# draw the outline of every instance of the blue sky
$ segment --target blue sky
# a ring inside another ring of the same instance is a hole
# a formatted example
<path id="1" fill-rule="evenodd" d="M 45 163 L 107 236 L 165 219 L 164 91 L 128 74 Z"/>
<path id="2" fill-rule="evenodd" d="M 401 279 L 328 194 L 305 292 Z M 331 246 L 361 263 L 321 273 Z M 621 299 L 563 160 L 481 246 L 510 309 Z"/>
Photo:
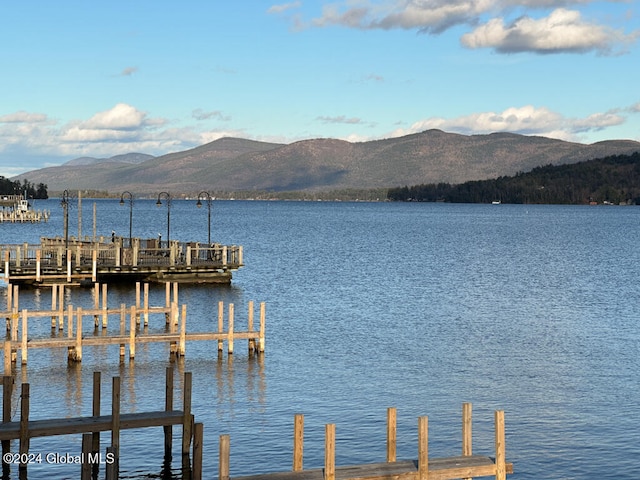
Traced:
<path id="1" fill-rule="evenodd" d="M 25 0 L 0 3 L 0 174 L 6 177 L 83 156 L 106 157 L 135 151 L 157 155 L 188 149 L 227 136 L 283 143 L 328 136 L 355 142 L 399 136 L 434 128 L 468 135 L 505 131 L 589 143 L 610 139 L 640 139 L 640 5 L 634 1 L 544 0 L 423 0 L 255 1 L 227 2 L 211 0 L 112 0 L 108 2 Z"/>

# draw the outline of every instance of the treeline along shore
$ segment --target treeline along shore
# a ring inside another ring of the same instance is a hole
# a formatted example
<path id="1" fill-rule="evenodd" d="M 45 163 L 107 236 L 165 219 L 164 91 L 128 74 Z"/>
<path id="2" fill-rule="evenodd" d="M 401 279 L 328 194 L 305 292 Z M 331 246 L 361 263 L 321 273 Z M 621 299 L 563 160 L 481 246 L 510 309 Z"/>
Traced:
<path id="1" fill-rule="evenodd" d="M 459 203 L 488 203 L 497 202 L 519 204 L 598 204 L 633 205 L 640 204 L 640 151 L 629 155 L 618 155 L 571 164 L 557 166 L 549 165 L 537 167 L 526 173 L 521 172 L 513 176 L 502 176 L 495 179 L 467 182 L 455 185 L 444 183 L 389 188 L 387 198 L 392 201 L 446 202 Z"/>

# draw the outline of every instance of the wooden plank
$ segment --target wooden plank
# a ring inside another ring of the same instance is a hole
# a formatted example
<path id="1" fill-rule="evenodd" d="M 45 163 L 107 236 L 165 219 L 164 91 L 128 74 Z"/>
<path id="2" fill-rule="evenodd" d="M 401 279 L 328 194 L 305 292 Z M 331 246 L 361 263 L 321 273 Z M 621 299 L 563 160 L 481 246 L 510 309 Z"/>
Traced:
<path id="1" fill-rule="evenodd" d="M 81 417 L 58 419 L 30 420 L 28 424 L 29 437 L 33 438 L 38 437 L 110 431 L 112 427 L 112 415 L 102 415 L 98 417 Z M 156 411 L 124 414 L 120 414 L 120 429 L 130 429 L 176 425 L 181 425 L 184 420 L 184 413 L 180 411 L 165 411 Z M 20 422 L 8 422 L 0 424 L 0 440 L 11 440 L 20 438 Z"/>

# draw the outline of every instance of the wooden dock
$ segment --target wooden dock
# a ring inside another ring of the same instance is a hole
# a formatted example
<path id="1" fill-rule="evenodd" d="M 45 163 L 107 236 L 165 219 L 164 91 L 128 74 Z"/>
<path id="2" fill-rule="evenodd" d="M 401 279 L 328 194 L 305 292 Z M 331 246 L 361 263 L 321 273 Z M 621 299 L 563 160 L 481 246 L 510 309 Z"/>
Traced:
<path id="1" fill-rule="evenodd" d="M 75 284 L 109 283 L 164 282 L 230 284 L 233 272 L 243 266 L 243 250 L 241 246 L 215 244 L 209 245 L 192 242 L 171 241 L 168 247 L 161 248 L 156 239 L 145 239 L 133 238 L 129 246 L 129 239 L 114 237 L 111 242 L 102 238 L 96 241 L 56 238 L 42 238 L 40 245 L 0 245 L 0 263 L 6 283 L 23 284 L 38 286 L 56 283 Z"/>
<path id="2" fill-rule="evenodd" d="M 293 446 L 293 465 L 291 471 L 236 477 L 232 480 L 430 480 L 467 479 L 492 476 L 497 480 L 505 480 L 507 475 L 513 472 L 513 464 L 506 461 L 504 411 L 494 411 L 495 431 L 495 458 L 472 454 L 472 407 L 470 403 L 464 403 L 462 415 L 462 455 L 442 458 L 430 458 L 428 452 L 428 417 L 418 417 L 418 460 L 396 460 L 397 435 L 396 430 L 396 408 L 389 408 L 387 412 L 387 445 L 385 462 L 346 466 L 335 466 L 335 446 L 336 424 L 325 425 L 325 456 L 324 468 L 304 470 L 303 463 L 304 416 L 296 415 L 294 419 Z M 230 480 L 229 472 L 230 440 L 229 435 L 221 435 L 219 449 L 219 480 Z"/>
<path id="3" fill-rule="evenodd" d="M 32 223 L 47 222 L 50 216 L 50 212 L 46 210 L 32 210 L 28 200 L 21 195 L 2 195 L 0 198 L 0 223 Z"/>
<path id="4" fill-rule="evenodd" d="M 17 360 L 19 350 L 21 363 L 26 365 L 30 349 L 67 348 L 69 361 L 81 362 L 84 347 L 96 346 L 119 345 L 120 359 L 125 358 L 125 350 L 128 345 L 130 360 L 135 358 L 137 345 L 143 343 L 168 343 L 170 355 L 184 356 L 186 352 L 186 343 L 192 341 L 216 341 L 218 354 L 222 353 L 226 341 L 228 354 L 233 354 L 235 342 L 239 340 L 247 340 L 249 354 L 265 352 L 266 306 L 263 301 L 259 306 L 259 320 L 254 322 L 255 308 L 253 300 L 248 302 L 246 330 L 239 330 L 235 322 L 235 304 L 226 305 L 227 321 L 225 326 L 225 304 L 218 301 L 217 332 L 187 332 L 187 305 L 178 308 L 178 283 L 166 285 L 166 306 L 150 306 L 148 299 L 148 284 L 144 284 L 144 303 L 140 300 L 141 285 L 136 283 L 136 305 L 121 304 L 119 308 L 109 309 L 107 305 L 107 284 L 96 285 L 95 308 L 85 308 L 62 304 L 64 285 L 52 285 L 52 310 L 30 311 L 26 309 L 18 310 L 19 286 L 10 287 L 11 295 L 7 297 L 8 309 L 0 314 L 7 319 L 7 338 L 2 346 L 5 374 L 9 374 Z M 52 335 L 46 337 L 29 337 L 29 322 L 51 319 Z M 148 331 L 149 319 L 151 315 L 164 317 L 164 331 Z M 109 317 L 117 316 L 119 329 L 115 332 L 108 330 Z M 93 325 L 93 331 L 88 331 L 83 325 L 88 319 Z M 99 291 L 102 291 L 102 308 L 100 305 Z M 62 333 L 66 324 L 66 334 Z"/>
<path id="5" fill-rule="evenodd" d="M 81 479 L 88 480 L 97 476 L 97 470 L 101 463 L 105 464 L 106 476 L 107 480 L 114 480 L 118 478 L 120 451 L 120 431 L 126 429 L 136 429 L 152 427 L 164 427 L 164 452 L 165 462 L 170 462 L 172 457 L 173 425 L 182 425 L 182 445 L 181 449 L 183 470 L 187 465 L 194 480 L 199 480 L 202 476 L 202 445 L 203 425 L 195 423 L 191 408 L 192 375 L 189 371 L 184 374 L 183 405 L 182 410 L 174 410 L 173 368 L 168 367 L 166 371 L 165 406 L 163 410 L 138 413 L 120 413 L 120 377 L 112 377 L 112 415 L 102 415 L 100 411 L 101 376 L 99 372 L 95 372 L 93 378 L 92 416 L 33 420 L 29 418 L 30 386 L 27 382 L 21 385 L 20 406 L 20 420 L 11 422 L 11 404 L 13 381 L 11 376 L 3 376 L 3 420 L 0 426 L 0 437 L 3 453 L 3 472 L 11 466 L 5 461 L 10 458 L 10 440 L 19 440 L 19 455 L 14 456 L 21 472 L 26 473 L 27 459 L 36 457 L 29 457 L 30 438 L 62 435 L 83 434 L 82 452 L 64 452 L 68 456 L 81 458 L 80 467 Z M 111 443 L 102 456 L 100 445 L 100 432 L 111 431 Z M 189 464 L 189 457 L 193 439 L 193 468 Z M 42 459 L 43 464 L 48 459 Z"/>

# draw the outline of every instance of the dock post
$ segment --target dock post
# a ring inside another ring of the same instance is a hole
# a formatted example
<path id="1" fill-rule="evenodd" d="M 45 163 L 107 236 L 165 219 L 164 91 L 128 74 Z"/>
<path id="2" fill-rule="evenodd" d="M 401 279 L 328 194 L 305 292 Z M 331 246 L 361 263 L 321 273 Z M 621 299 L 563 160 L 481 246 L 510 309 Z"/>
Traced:
<path id="1" fill-rule="evenodd" d="M 92 415 L 95 417 L 99 417 L 101 408 L 101 372 L 94 372 L 93 376 Z M 94 455 L 100 452 L 100 432 L 93 432 L 91 435 L 91 451 Z M 98 464 L 95 464 L 93 470 L 97 477 Z"/>
<path id="2" fill-rule="evenodd" d="M 111 464 L 112 470 L 115 474 L 112 478 L 117 480 L 119 469 L 119 453 L 120 431 L 120 377 L 113 377 L 112 384 L 113 384 L 112 391 L 112 414 L 111 437 L 111 448 L 114 455 L 114 462 Z"/>
<path id="3" fill-rule="evenodd" d="M 136 307 L 131 305 L 130 310 L 130 324 L 129 347 L 129 356 L 130 360 L 134 359 L 136 346 L 135 347 L 136 325 Z"/>
<path id="4" fill-rule="evenodd" d="M 178 352 L 179 356 L 185 356 L 186 352 L 186 309 L 187 307 L 185 303 L 182 306 L 181 312 L 180 335 Z"/>
<path id="5" fill-rule="evenodd" d="M 94 309 L 96 312 L 94 315 L 94 327 L 98 328 L 99 322 L 99 316 L 97 313 L 100 307 L 100 286 L 98 283 L 94 283 L 93 292 L 94 305 Z"/>
<path id="6" fill-rule="evenodd" d="M 77 319 L 76 335 L 76 339 L 75 354 L 73 360 L 79 362 L 82 360 L 82 330 L 83 312 L 81 307 L 78 307 L 76 311 Z M 71 333 L 71 326 L 72 324 L 70 320 L 69 325 L 69 330 Z M 70 319 L 72 318 L 70 315 Z"/>
<path id="7" fill-rule="evenodd" d="M 203 423 L 194 423 L 193 461 L 192 474 L 192 480 L 202 480 L 202 469 L 203 439 Z"/>
<path id="8" fill-rule="evenodd" d="M 252 300 L 248 302 L 248 332 L 251 333 L 253 332 L 254 314 L 254 303 Z M 248 340 L 248 350 L 250 354 L 254 352 L 256 347 L 255 338 L 251 337 Z"/>
<path id="9" fill-rule="evenodd" d="M 418 419 L 418 480 L 428 480 L 428 417 L 424 416 Z"/>
<path id="10" fill-rule="evenodd" d="M 7 312 L 11 312 L 11 311 L 13 307 L 12 300 L 12 295 L 13 287 L 10 283 L 7 286 L 7 309 L 6 307 Z M 6 330 L 9 331 L 10 329 L 10 323 L 11 319 L 9 315 L 7 318 L 6 316 Z"/>
<path id="11" fill-rule="evenodd" d="M 4 274 L 4 278 L 6 283 L 9 284 L 9 280 L 10 276 L 9 271 L 9 264 L 10 254 L 9 250 L 5 250 Z"/>
<path id="12" fill-rule="evenodd" d="M 126 305 L 123 303 L 120 307 L 120 336 L 124 336 L 125 334 L 126 309 Z M 124 361 L 123 360 L 125 356 L 125 344 L 120 343 L 120 361 Z"/>
<path id="13" fill-rule="evenodd" d="M 171 297 L 170 299 L 171 291 L 171 286 L 169 282 L 165 282 L 165 302 L 166 314 L 165 312 L 166 323 L 169 324 L 171 320 L 170 316 L 171 302 Z"/>
<path id="14" fill-rule="evenodd" d="M 64 302 L 65 288 L 63 284 L 58 285 L 58 296 L 59 314 L 58 318 L 59 330 L 64 330 Z"/>
<path id="15" fill-rule="evenodd" d="M 93 248 L 92 255 L 92 282 L 96 283 L 97 279 L 97 249 L 96 251 L 97 246 Z"/>
<path id="16" fill-rule="evenodd" d="M 39 248 L 36 252 L 36 281 L 40 283 L 41 277 L 41 251 Z"/>
<path id="17" fill-rule="evenodd" d="M 3 413 L 2 422 L 6 423 L 11 421 L 11 405 L 13 385 L 13 378 L 5 372 L 3 379 Z M 10 452 L 10 440 L 2 440 L 2 451 L 3 455 Z M 9 478 L 9 474 L 5 475 L 5 467 L 10 466 L 3 461 L 2 463 L 3 467 L 3 476 Z"/>
<path id="18" fill-rule="evenodd" d="M 505 429 L 504 410 L 499 410 L 494 413 L 495 429 L 495 446 L 496 480 L 506 480 L 506 458 L 505 435 Z"/>
<path id="19" fill-rule="evenodd" d="M 107 310 L 108 298 L 108 286 L 105 282 L 102 286 L 102 329 L 107 328 L 108 316 Z"/>
<path id="20" fill-rule="evenodd" d="M 144 326 L 148 326 L 149 316 L 149 285 L 148 283 L 144 283 L 144 300 L 143 298 L 144 306 Z"/>
<path id="21" fill-rule="evenodd" d="M 51 320 L 51 328 L 55 330 L 57 322 L 57 317 L 54 312 L 56 312 L 57 308 L 57 287 L 54 283 L 54 285 L 52 285 L 51 296 L 51 307 L 52 313 Z"/>
<path id="22" fill-rule="evenodd" d="M 82 444 L 81 480 L 91 480 L 93 472 L 92 471 L 92 463 L 90 462 L 92 449 L 92 433 L 86 433 L 82 435 Z"/>
<path id="23" fill-rule="evenodd" d="M 228 354 L 232 354 L 234 347 L 234 304 L 230 302 L 228 309 Z"/>
<path id="24" fill-rule="evenodd" d="M 70 249 L 67 249 L 66 254 L 67 252 L 67 259 L 66 257 L 67 263 L 67 283 L 71 283 L 71 274 L 72 258 L 72 254 Z"/>
<path id="25" fill-rule="evenodd" d="M 27 359 L 28 355 L 27 351 L 28 347 L 28 329 L 27 325 L 28 321 L 28 313 L 27 309 L 22 309 L 22 319 L 21 342 L 21 364 L 23 365 L 27 364 Z"/>
<path id="26" fill-rule="evenodd" d="M 166 370 L 165 403 L 165 411 L 168 412 L 173 410 L 173 383 L 174 373 L 172 367 L 167 367 Z M 171 462 L 172 456 L 172 426 L 163 426 L 164 434 L 164 459 L 167 464 Z"/>
<path id="27" fill-rule="evenodd" d="M 29 383 L 23 383 L 21 386 L 21 405 L 20 428 L 19 448 L 20 458 L 19 470 L 26 472 L 27 463 L 22 461 L 28 459 L 29 443 L 29 433 L 28 429 L 29 419 L 30 393 L 30 387 Z"/>
<path id="28" fill-rule="evenodd" d="M 387 410 L 387 445 L 386 462 L 396 462 L 397 431 L 397 411 L 395 407 L 389 407 Z"/>
<path id="29" fill-rule="evenodd" d="M 227 434 L 219 436 L 219 471 L 218 480 L 229 480 L 230 452 L 230 436 Z"/>
<path id="30" fill-rule="evenodd" d="M 224 305 L 223 301 L 219 301 L 218 304 L 218 333 L 222 334 L 224 329 L 223 322 L 224 324 Z M 218 352 L 222 352 L 223 350 L 223 340 L 219 339 L 221 340 L 218 340 Z"/>
<path id="31" fill-rule="evenodd" d="M 335 424 L 325 424 L 325 452 L 324 475 L 324 480 L 335 480 Z"/>
<path id="32" fill-rule="evenodd" d="M 141 299 L 141 286 L 140 282 L 136 282 L 135 287 L 135 292 L 136 304 L 135 302 L 136 310 L 136 324 L 140 325 L 140 316 L 138 312 L 140 311 Z"/>
<path id="33" fill-rule="evenodd" d="M 265 341 L 266 319 L 266 306 L 265 302 L 261 302 L 260 307 L 260 324 L 259 347 L 259 352 L 264 354 L 265 348 Z"/>
<path id="34" fill-rule="evenodd" d="M 183 400 L 183 412 L 184 416 L 183 419 L 182 456 L 189 456 L 191 442 L 193 425 L 194 419 L 191 413 L 192 395 L 192 372 L 185 372 L 184 375 Z"/>
<path id="35" fill-rule="evenodd" d="M 472 456 L 472 403 L 463 403 L 462 410 L 462 456 Z M 470 480 L 466 478 L 465 480 Z"/>
<path id="36" fill-rule="evenodd" d="M 4 375 L 11 375 L 12 371 L 12 342 L 9 340 L 5 340 L 4 345 Z"/>
<path id="37" fill-rule="evenodd" d="M 300 414 L 296 414 L 294 418 L 294 432 L 293 459 L 293 471 L 303 471 L 303 456 L 304 434 L 304 415 Z"/>

